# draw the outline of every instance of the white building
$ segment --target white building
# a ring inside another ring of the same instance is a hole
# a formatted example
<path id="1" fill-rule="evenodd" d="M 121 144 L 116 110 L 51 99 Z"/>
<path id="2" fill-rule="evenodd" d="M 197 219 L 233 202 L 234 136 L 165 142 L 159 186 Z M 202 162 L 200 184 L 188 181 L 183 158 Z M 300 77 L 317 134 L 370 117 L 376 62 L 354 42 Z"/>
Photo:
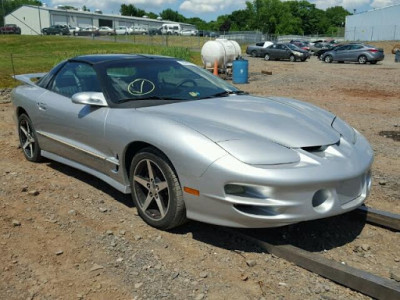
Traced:
<path id="1" fill-rule="evenodd" d="M 107 26 L 114 28 L 121 26 L 132 27 L 130 26 L 142 27 L 147 29 L 160 27 L 165 23 L 176 23 L 169 21 L 157 20 L 146 18 L 102 14 L 91 12 L 44 7 L 36 6 L 24 5 L 9 14 L 5 18 L 5 23 L 10 24 L 15 24 L 21 28 L 21 34 L 30 35 L 34 35 L 41 34 L 41 29 L 53 25 L 68 25 L 82 27 L 97 26 L 95 27 Z M 179 23 L 183 29 L 195 29 L 194 25 L 182 23 Z"/>
<path id="2" fill-rule="evenodd" d="M 373 41 L 396 40 L 400 40 L 400 4 L 355 14 L 346 17 L 345 34 L 345 39 L 351 41 Z"/>

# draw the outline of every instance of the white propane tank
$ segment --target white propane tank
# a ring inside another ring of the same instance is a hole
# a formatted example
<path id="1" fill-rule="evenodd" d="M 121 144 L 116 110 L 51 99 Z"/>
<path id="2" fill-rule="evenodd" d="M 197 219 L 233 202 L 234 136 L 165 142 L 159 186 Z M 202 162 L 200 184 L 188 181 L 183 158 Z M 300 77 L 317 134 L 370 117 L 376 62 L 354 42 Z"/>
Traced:
<path id="1" fill-rule="evenodd" d="M 218 61 L 218 68 L 225 70 L 227 68 L 232 66 L 232 62 L 239 56 L 241 56 L 241 50 L 240 46 L 236 41 L 224 39 L 218 39 L 209 41 L 204 44 L 201 51 L 201 55 L 204 67 L 208 69 L 212 69 L 216 60 Z"/>

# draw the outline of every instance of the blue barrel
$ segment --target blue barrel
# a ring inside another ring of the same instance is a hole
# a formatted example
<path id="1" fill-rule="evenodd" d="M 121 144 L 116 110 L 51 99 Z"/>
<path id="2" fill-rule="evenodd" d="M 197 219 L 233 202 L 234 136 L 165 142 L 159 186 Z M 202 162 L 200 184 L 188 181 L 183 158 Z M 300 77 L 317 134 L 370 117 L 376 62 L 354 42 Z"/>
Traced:
<path id="1" fill-rule="evenodd" d="M 233 69 L 233 75 L 232 77 L 233 83 L 238 84 L 244 84 L 248 83 L 248 65 L 249 67 L 248 61 L 243 59 L 238 59 L 240 60 L 234 60 L 233 63 L 232 67 Z"/>

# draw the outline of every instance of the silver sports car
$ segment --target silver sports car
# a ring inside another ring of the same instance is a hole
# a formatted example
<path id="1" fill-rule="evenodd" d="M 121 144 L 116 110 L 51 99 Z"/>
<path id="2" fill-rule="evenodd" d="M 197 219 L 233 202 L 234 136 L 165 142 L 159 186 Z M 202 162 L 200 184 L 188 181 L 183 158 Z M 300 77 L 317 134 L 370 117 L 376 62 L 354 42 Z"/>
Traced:
<path id="1" fill-rule="evenodd" d="M 232 227 L 272 227 L 341 214 L 354 209 L 362 204 L 368 195 L 371 185 L 370 169 L 373 159 L 373 152 L 367 140 L 358 132 L 335 115 L 309 104 L 295 100 L 276 97 L 261 98 L 249 95 L 191 63 L 173 58 L 145 55 L 121 55 L 80 56 L 61 62 L 48 73 L 17 75 L 17 79 L 26 83 L 14 89 L 12 96 L 20 142 L 25 158 L 35 163 L 43 157 L 60 162 L 92 174 L 124 193 L 130 193 L 140 215 L 148 224 L 161 229 L 171 229 L 190 219 Z M 34 83 L 31 78 L 41 78 Z"/>

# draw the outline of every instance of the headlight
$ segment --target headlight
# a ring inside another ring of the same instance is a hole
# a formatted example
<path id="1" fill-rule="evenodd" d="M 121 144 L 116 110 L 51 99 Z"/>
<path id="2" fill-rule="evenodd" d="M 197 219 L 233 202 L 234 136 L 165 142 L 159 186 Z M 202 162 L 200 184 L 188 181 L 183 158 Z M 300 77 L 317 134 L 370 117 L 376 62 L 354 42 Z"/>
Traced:
<path id="1" fill-rule="evenodd" d="M 344 121 L 337 117 L 336 116 L 333 122 L 332 121 L 332 126 L 337 132 L 343 136 L 343 138 L 352 143 L 355 144 L 356 140 L 356 134 L 354 129 Z"/>
<path id="2" fill-rule="evenodd" d="M 293 51 L 293 54 L 299 56 L 303 55 L 302 54 L 301 52 L 297 51 Z"/>
<path id="3" fill-rule="evenodd" d="M 231 155 L 244 163 L 252 165 L 274 165 L 295 163 L 300 161 L 300 156 L 294 151 L 288 148 L 267 140 L 261 139 L 259 140 L 232 140 L 220 142 L 217 144 L 220 146 Z"/>

